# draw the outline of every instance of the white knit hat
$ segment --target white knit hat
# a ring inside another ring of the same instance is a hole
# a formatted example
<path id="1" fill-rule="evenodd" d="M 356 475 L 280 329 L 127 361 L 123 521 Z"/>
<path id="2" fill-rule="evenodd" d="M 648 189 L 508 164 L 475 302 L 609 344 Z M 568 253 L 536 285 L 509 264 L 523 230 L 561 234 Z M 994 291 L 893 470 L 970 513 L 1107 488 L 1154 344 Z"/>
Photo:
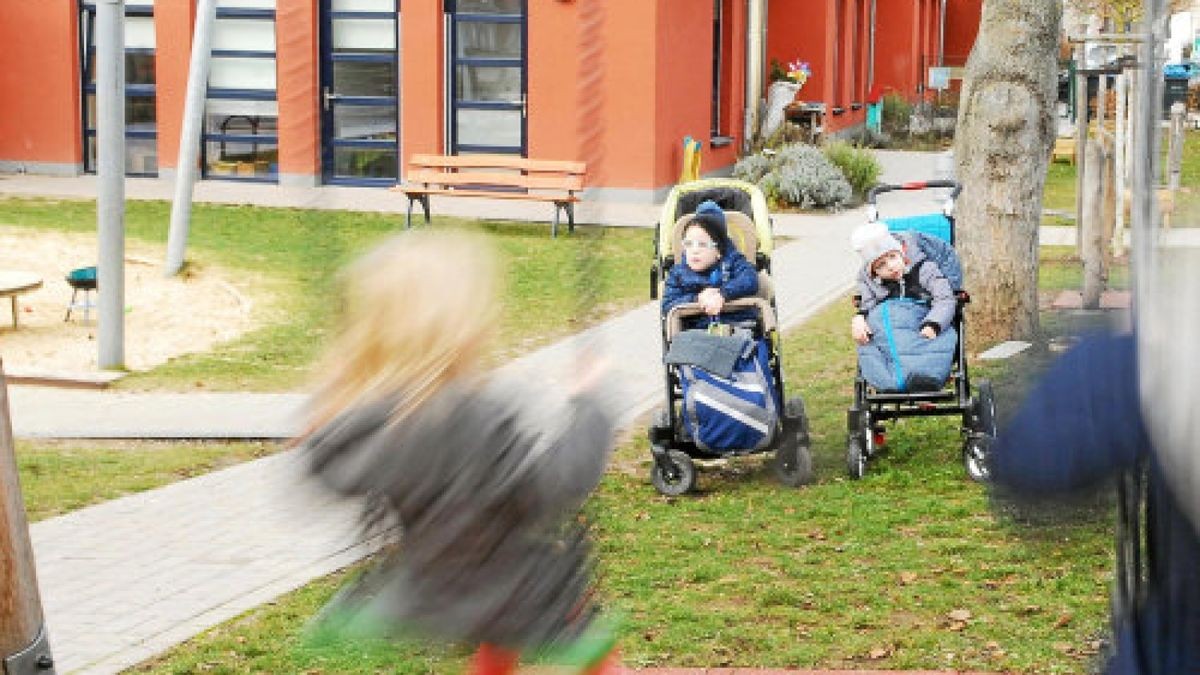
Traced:
<path id="1" fill-rule="evenodd" d="M 902 247 L 900 242 L 891 234 L 885 224 L 879 221 L 867 223 L 854 229 L 851 235 L 851 243 L 853 248 L 862 258 L 864 263 L 868 268 L 883 255 L 891 251 L 901 251 Z"/>

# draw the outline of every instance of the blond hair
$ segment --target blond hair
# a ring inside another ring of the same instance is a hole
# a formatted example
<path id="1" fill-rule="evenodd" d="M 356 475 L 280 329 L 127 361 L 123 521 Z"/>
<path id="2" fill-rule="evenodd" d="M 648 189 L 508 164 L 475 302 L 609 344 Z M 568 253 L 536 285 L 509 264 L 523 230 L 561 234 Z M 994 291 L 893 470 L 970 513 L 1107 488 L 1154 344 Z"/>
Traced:
<path id="1" fill-rule="evenodd" d="M 493 250 L 482 237 L 456 232 L 421 230 L 392 236 L 360 257 L 345 270 L 342 280 L 344 302 L 339 332 L 332 341 L 318 369 L 317 386 L 311 401 L 311 432 L 350 407 L 399 395 L 404 404 L 393 415 L 397 418 L 425 401 L 453 378 L 470 376 L 478 370 L 483 349 L 491 335 L 497 312 L 496 303 L 497 264 Z"/>

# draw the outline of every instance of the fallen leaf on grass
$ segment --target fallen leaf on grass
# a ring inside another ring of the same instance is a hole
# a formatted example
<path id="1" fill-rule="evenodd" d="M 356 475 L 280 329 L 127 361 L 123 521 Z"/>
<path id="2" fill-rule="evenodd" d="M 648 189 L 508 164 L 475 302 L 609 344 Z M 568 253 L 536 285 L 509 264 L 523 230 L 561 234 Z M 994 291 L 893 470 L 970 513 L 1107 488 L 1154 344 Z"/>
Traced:
<path id="1" fill-rule="evenodd" d="M 961 622 L 965 622 L 971 619 L 972 615 L 970 611 L 965 609 L 958 609 L 950 611 L 946 616 L 953 621 Z"/>
<path id="2" fill-rule="evenodd" d="M 890 645 L 883 647 L 877 647 L 870 650 L 867 657 L 872 660 L 878 660 L 890 657 L 894 654 L 895 650 L 894 645 Z"/>
<path id="3" fill-rule="evenodd" d="M 899 581 L 901 585 L 908 585 L 914 583 L 917 579 L 917 574 L 910 572 L 901 572 L 899 575 Z"/>
<path id="4" fill-rule="evenodd" d="M 1062 613 L 1057 619 L 1054 624 L 1054 628 L 1061 628 L 1065 627 L 1071 623 L 1073 616 L 1069 613 Z"/>

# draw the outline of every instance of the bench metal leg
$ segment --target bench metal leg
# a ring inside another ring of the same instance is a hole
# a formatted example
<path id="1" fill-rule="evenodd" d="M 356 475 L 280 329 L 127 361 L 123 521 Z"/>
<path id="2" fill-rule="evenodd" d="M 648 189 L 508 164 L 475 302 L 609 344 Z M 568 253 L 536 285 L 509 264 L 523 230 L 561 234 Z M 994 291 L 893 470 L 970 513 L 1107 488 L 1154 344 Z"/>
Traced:
<path id="1" fill-rule="evenodd" d="M 557 227 L 559 223 L 559 214 L 560 210 L 566 213 L 568 222 L 568 233 L 574 233 L 574 216 L 573 203 L 569 202 L 555 202 L 555 208 L 554 219 L 552 229 L 552 236 L 556 236 Z"/>
<path id="2" fill-rule="evenodd" d="M 406 222 L 405 229 L 411 229 L 411 218 L 414 202 L 418 202 L 421 204 L 426 225 L 430 224 L 430 216 L 429 195 L 418 195 L 414 197 L 410 195 L 408 198 L 408 204 L 406 214 Z"/>

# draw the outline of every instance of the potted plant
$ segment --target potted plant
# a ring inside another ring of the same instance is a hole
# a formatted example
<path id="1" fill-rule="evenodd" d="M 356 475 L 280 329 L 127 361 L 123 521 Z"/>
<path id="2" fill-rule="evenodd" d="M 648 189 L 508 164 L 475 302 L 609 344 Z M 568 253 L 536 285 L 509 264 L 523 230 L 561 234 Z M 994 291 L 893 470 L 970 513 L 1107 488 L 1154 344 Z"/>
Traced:
<path id="1" fill-rule="evenodd" d="M 762 137 L 770 137 L 782 123 L 785 116 L 785 109 L 794 99 L 811 75 L 811 69 L 808 62 L 797 60 L 790 61 L 785 68 L 776 60 L 772 61 L 771 70 L 772 82 L 768 91 L 766 111 L 761 132 Z"/>

